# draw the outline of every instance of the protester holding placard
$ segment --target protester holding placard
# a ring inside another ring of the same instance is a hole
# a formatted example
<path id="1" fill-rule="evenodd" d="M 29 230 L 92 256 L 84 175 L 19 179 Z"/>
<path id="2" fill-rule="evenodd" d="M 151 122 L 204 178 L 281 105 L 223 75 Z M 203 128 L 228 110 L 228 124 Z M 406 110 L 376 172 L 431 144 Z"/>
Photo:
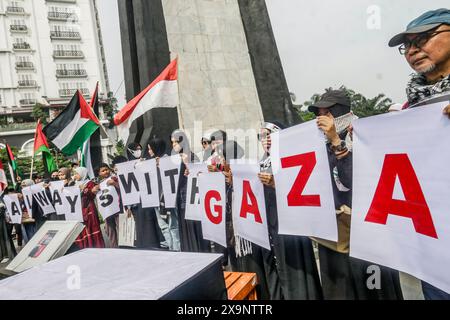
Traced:
<path id="1" fill-rule="evenodd" d="M 0 263 L 5 262 L 14 258 L 16 254 L 16 250 L 11 236 L 10 235 L 10 231 L 8 228 L 9 223 L 7 223 L 6 208 L 5 204 L 0 200 Z"/>
<path id="2" fill-rule="evenodd" d="M 261 172 L 259 177 L 264 186 L 264 192 L 266 204 L 266 208 L 269 230 L 269 237 L 272 250 L 270 252 L 261 248 L 261 255 L 263 258 L 264 268 L 267 274 L 275 274 L 279 283 L 279 298 L 276 294 L 273 298 L 291 300 L 311 300 L 322 299 L 322 291 L 315 257 L 311 240 L 303 236 L 282 235 L 278 234 L 278 222 L 277 203 L 274 178 L 272 170 L 271 147 L 271 134 L 280 131 L 284 129 L 284 125 L 276 121 L 264 123 L 258 135 L 258 139 L 261 143 L 265 153 L 260 163 Z M 275 279 L 271 280 L 268 278 L 273 284 L 268 287 L 273 289 L 276 285 Z"/>
<path id="3" fill-rule="evenodd" d="M 160 168 L 157 168 L 158 188 L 159 197 L 159 201 L 160 205 L 157 207 L 155 207 L 155 211 L 159 226 L 164 239 L 161 242 L 161 247 L 166 248 L 170 250 L 175 250 L 174 243 L 175 245 L 175 240 L 179 242 L 179 238 L 173 239 L 172 234 L 169 229 L 169 225 L 168 221 L 169 217 L 163 205 L 164 201 L 164 197 L 162 189 L 162 184 L 160 172 Z M 167 146 L 165 140 L 158 138 L 153 138 L 148 141 L 148 155 L 149 159 L 155 159 L 158 166 L 159 159 L 163 157 L 167 156 L 166 150 Z"/>
<path id="4" fill-rule="evenodd" d="M 67 168 L 60 168 L 58 171 L 58 175 L 59 181 L 63 181 L 64 182 L 63 186 L 67 186 L 71 185 L 72 179 L 71 170 Z M 57 220 L 61 220 L 59 221 L 65 220 L 65 216 L 63 215 L 59 215 L 55 212 L 48 215 L 48 220 L 54 221 Z M 51 182 L 44 184 L 45 190 L 46 194 L 47 192 L 48 198 L 52 200 L 52 205 L 55 205 L 53 197 L 49 188 Z"/>
<path id="5" fill-rule="evenodd" d="M 154 208 L 143 208 L 140 202 L 137 204 L 131 205 L 130 208 L 134 216 L 136 229 L 136 247 L 142 249 L 156 249 L 160 248 L 160 232 L 155 210 Z M 144 156 L 143 148 L 140 144 L 132 142 L 128 145 L 127 150 L 128 161 L 137 160 L 141 160 Z"/>
<path id="6" fill-rule="evenodd" d="M 172 154 L 179 154 L 182 160 L 178 185 L 177 205 L 177 209 L 179 225 L 181 251 L 190 252 L 210 252 L 210 245 L 209 241 L 203 239 L 201 224 L 199 221 L 186 220 L 185 218 L 187 197 L 187 168 L 185 164 L 199 162 L 198 158 L 191 150 L 189 141 L 185 133 L 181 130 L 176 130 L 171 134 L 171 139 L 173 150 Z"/>
<path id="7" fill-rule="evenodd" d="M 81 249 L 88 248 L 104 248 L 105 246 L 100 226 L 100 223 L 97 209 L 95 205 L 95 198 L 96 184 L 92 181 L 87 181 L 88 171 L 85 167 L 77 167 L 73 176 L 75 182 L 83 182 L 80 186 L 81 194 L 81 199 L 83 219 L 85 227 L 82 232 L 75 241 L 76 245 Z"/>
<path id="8" fill-rule="evenodd" d="M 389 47 L 399 46 L 399 50 L 400 54 L 405 56 L 406 61 L 415 72 L 408 83 L 406 90 L 408 101 L 403 108 L 410 108 L 422 103 L 427 100 L 440 97 L 448 101 L 450 100 L 450 10 L 443 8 L 426 12 L 409 23 L 405 31 L 398 34 L 389 41 Z M 445 299 L 450 300 L 450 294 L 436 288 L 427 283 L 422 283 L 425 299 L 429 300 L 438 299 Z M 444 109 L 444 113 L 450 118 L 450 104 Z"/>
<path id="9" fill-rule="evenodd" d="M 352 200 L 352 141 L 350 132 L 352 121 L 356 118 L 351 111 L 351 102 L 344 90 L 331 90 L 323 94 L 319 101 L 309 107 L 309 111 L 315 113 L 318 128 L 323 131 L 327 146 L 328 158 L 333 183 L 332 183 L 338 229 L 338 241 L 334 242 L 321 239 L 315 239 L 319 244 L 319 254 L 322 288 L 325 299 L 356 299 L 360 300 L 375 299 L 402 299 L 398 272 L 391 269 L 379 266 L 381 273 L 381 289 L 370 290 L 367 285 L 368 271 L 370 266 L 374 264 L 358 259 L 349 256 L 350 227 Z"/>

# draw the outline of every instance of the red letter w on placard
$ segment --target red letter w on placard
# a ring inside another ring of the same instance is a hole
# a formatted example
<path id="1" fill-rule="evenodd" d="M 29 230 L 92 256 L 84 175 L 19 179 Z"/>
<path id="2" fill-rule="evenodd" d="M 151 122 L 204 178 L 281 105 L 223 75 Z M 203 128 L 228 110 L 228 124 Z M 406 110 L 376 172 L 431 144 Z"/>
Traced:
<path id="1" fill-rule="evenodd" d="M 244 180 L 243 183 L 243 195 L 241 205 L 240 217 L 247 219 L 247 214 L 250 213 L 254 215 L 255 219 L 256 222 L 262 224 L 262 220 L 261 215 L 259 211 L 257 200 L 252 189 L 249 181 Z M 250 197 L 250 203 L 246 200 Z"/>
<path id="2" fill-rule="evenodd" d="M 379 182 L 370 208 L 365 220 L 366 221 L 385 225 L 389 214 L 395 215 L 412 219 L 413 224 L 416 232 L 437 239 L 437 234 L 433 222 L 429 208 L 427 204 L 418 179 L 411 162 L 407 154 L 392 154 L 384 156 L 385 158 Z M 394 190 L 395 182 L 397 175 L 399 180 L 406 200 L 400 200 L 392 199 Z"/>
<path id="3" fill-rule="evenodd" d="M 302 193 L 311 175 L 316 164 L 316 157 L 315 152 L 308 153 L 302 154 L 281 159 L 281 165 L 283 169 L 288 168 L 301 166 L 301 168 L 294 183 L 290 192 L 289 193 L 287 198 L 288 202 L 288 206 L 302 206 L 319 207 L 321 206 L 320 195 L 303 195 Z"/>

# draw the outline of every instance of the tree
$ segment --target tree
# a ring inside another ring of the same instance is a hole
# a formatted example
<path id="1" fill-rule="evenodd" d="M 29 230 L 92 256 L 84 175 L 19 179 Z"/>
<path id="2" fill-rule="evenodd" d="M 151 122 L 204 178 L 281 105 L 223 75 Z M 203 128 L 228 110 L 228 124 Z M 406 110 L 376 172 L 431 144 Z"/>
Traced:
<path id="1" fill-rule="evenodd" d="M 345 90 L 351 101 L 351 107 L 354 114 L 360 118 L 386 113 L 388 109 L 392 104 L 392 100 L 381 93 L 373 98 L 369 99 L 359 93 L 356 93 L 355 91 L 344 86 L 341 86 L 339 89 Z M 320 100 L 321 94 L 316 93 L 307 101 L 305 101 L 299 110 L 297 110 L 304 121 L 308 121 L 314 119 L 315 117 L 314 113 L 309 112 L 306 108 Z M 326 88 L 324 92 L 327 92 L 334 89 L 331 88 Z"/>
<path id="2" fill-rule="evenodd" d="M 37 102 L 33 108 L 31 115 L 34 119 L 36 122 L 40 119 L 43 125 L 45 125 L 47 124 L 47 120 L 49 116 L 48 112 L 45 110 L 43 105 L 38 103 Z"/>

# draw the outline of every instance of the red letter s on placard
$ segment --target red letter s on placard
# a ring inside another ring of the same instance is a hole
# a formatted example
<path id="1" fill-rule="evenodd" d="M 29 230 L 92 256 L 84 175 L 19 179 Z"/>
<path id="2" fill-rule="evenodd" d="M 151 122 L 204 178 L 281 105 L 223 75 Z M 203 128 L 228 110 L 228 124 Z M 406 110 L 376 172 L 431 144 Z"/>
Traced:
<path id="1" fill-rule="evenodd" d="M 293 167 L 302 166 L 293 185 L 287 197 L 288 202 L 288 206 L 301 206 L 320 207 L 321 205 L 320 195 L 303 195 L 302 193 L 310 177 L 317 162 L 315 152 L 308 153 L 302 154 L 281 159 L 281 165 L 283 169 Z"/>
<path id="2" fill-rule="evenodd" d="M 407 154 L 387 154 L 385 158 L 379 182 L 371 205 L 366 217 L 365 221 L 380 224 L 386 225 L 388 216 L 390 214 L 412 219 L 413 224 L 416 232 L 434 238 L 438 238 L 432 218 L 431 214 L 415 171 Z M 399 180 L 406 200 L 397 200 L 392 198 L 395 184 L 395 180 L 397 176 Z"/>
<path id="3" fill-rule="evenodd" d="M 222 206 L 220 205 L 214 205 L 214 210 L 217 215 L 218 216 L 214 216 L 211 210 L 211 199 L 215 199 L 216 201 L 220 201 L 221 197 L 219 192 L 215 190 L 211 190 L 206 193 L 204 203 L 205 208 L 208 219 L 214 224 L 220 224 L 222 221 Z"/>

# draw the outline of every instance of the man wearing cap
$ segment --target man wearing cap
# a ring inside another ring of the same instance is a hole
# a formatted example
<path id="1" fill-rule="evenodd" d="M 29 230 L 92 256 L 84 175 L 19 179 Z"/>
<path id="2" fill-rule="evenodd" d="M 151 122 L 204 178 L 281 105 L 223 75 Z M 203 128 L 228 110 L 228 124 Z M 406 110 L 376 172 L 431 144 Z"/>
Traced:
<path id="1" fill-rule="evenodd" d="M 405 31 L 393 37 L 389 42 L 389 47 L 399 46 L 399 52 L 404 55 L 408 63 L 415 72 L 408 84 L 406 90 L 408 101 L 404 108 L 413 107 L 420 103 L 433 98 L 441 98 L 445 100 L 450 100 L 450 9 L 441 8 L 436 10 L 429 11 L 423 14 L 408 24 Z M 450 295 L 434 287 L 427 283 L 422 282 L 422 286 L 425 299 L 429 300 L 434 299 L 445 299 L 450 300 Z M 443 111 L 450 119 L 450 104 Z"/>
<path id="2" fill-rule="evenodd" d="M 352 151 L 351 122 L 357 118 L 351 111 L 351 101 L 344 90 L 331 90 L 323 94 L 320 100 L 309 107 L 309 111 L 316 115 L 318 128 L 323 131 L 326 140 L 329 164 L 332 179 L 332 183 L 338 229 L 338 242 L 314 238 L 319 244 L 319 256 L 323 295 L 325 299 L 365 300 L 370 299 L 402 299 L 401 290 L 397 272 L 388 268 L 380 267 L 380 272 L 381 289 L 369 290 L 367 286 L 368 268 L 372 263 L 354 258 L 349 256 L 350 227 L 352 199 Z"/>
<path id="3" fill-rule="evenodd" d="M 389 42 L 389 46 L 393 47 L 398 45 L 400 54 L 404 55 L 408 63 L 415 72 L 409 82 L 406 89 L 408 100 L 406 107 L 411 107 L 423 101 L 440 96 L 450 95 L 450 10 L 443 8 L 426 12 L 408 24 L 405 31 L 393 37 Z M 450 117 L 450 105 L 444 109 L 444 113 Z"/>

